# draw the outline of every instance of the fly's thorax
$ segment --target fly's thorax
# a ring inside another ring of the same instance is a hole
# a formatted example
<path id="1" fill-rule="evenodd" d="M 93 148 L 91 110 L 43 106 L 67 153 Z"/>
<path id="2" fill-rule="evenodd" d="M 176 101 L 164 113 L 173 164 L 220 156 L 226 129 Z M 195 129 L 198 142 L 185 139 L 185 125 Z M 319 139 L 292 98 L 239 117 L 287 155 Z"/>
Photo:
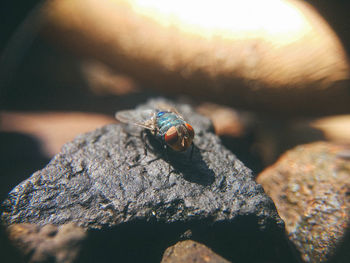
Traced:
<path id="1" fill-rule="evenodd" d="M 160 136 L 164 136 L 170 127 L 183 124 L 184 122 L 178 115 L 172 112 L 167 112 L 161 111 L 163 112 L 158 112 L 156 116 L 156 125 Z"/>

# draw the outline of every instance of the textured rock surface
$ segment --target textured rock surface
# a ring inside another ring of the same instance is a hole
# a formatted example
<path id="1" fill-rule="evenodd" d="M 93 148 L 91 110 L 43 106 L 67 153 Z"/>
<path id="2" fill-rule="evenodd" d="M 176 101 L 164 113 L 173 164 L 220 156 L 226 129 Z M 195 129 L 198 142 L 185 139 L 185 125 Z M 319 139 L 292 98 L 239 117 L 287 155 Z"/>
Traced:
<path id="1" fill-rule="evenodd" d="M 126 260 L 130 261 L 148 257 L 149 261 L 155 259 L 159 261 L 161 253 L 156 256 L 150 254 L 162 251 L 185 232 L 214 249 L 233 258 L 243 258 L 249 263 L 257 259 L 273 261 L 279 257 L 290 253 L 283 235 L 284 227 L 283 221 L 278 217 L 273 202 L 263 191 L 262 187 L 255 182 L 252 173 L 230 152 L 221 145 L 219 140 L 212 132 L 212 127 L 209 120 L 195 113 L 187 105 L 177 105 L 178 109 L 193 126 L 196 132 L 195 142 L 196 146 L 191 161 L 189 152 L 177 153 L 170 151 L 166 154 L 152 137 L 148 136 L 143 140 L 138 127 L 112 124 L 92 132 L 79 136 L 72 142 L 65 145 L 60 153 L 43 169 L 34 174 L 15 188 L 4 202 L 2 218 L 4 224 L 25 223 L 34 223 L 42 226 L 48 224 L 60 225 L 73 222 L 79 226 L 89 229 L 96 250 L 101 249 L 106 257 L 117 249 L 122 252 Z M 160 101 L 150 101 L 144 108 L 152 107 Z M 286 260 L 292 261 L 292 257 L 287 256 Z M 86 254 L 92 253 L 88 248 Z"/>
<path id="2" fill-rule="evenodd" d="M 85 231 L 81 228 L 74 226 L 74 224 L 67 224 L 59 227 L 51 225 L 46 225 L 42 227 L 32 224 L 14 224 L 8 227 L 8 233 L 10 240 L 14 243 L 21 253 L 25 262 L 48 262 L 67 263 L 76 262 L 81 247 L 86 236 Z"/>
<path id="3" fill-rule="evenodd" d="M 297 147 L 283 155 L 277 163 L 260 174 L 258 180 L 275 202 L 279 213 L 285 221 L 290 238 L 301 253 L 303 258 L 307 262 L 325 262 L 331 259 L 335 262 L 348 262 L 350 255 L 348 248 L 350 243 L 349 235 L 347 233 L 350 220 L 350 149 L 342 146 L 326 143 L 315 143 Z"/>
<path id="4" fill-rule="evenodd" d="M 197 242 L 190 240 L 186 240 L 188 241 L 183 241 L 178 243 L 173 246 L 169 247 L 164 253 L 161 263 L 229 263 L 229 261 L 216 254 L 210 249 L 204 245 Z"/>

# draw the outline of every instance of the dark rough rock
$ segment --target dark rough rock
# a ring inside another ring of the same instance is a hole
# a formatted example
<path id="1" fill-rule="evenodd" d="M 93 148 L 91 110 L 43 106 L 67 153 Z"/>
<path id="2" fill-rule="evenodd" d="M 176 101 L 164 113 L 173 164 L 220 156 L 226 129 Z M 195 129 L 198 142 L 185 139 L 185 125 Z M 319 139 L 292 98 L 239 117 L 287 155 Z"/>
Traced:
<path id="1" fill-rule="evenodd" d="M 187 241 L 182 241 L 166 249 L 163 256 L 161 263 L 229 263 L 229 261 L 216 254 L 209 248 L 204 245 L 194 241 L 190 240 L 185 240 Z"/>
<path id="2" fill-rule="evenodd" d="M 30 223 L 42 226 L 49 224 L 59 225 L 74 223 L 89 230 L 89 245 L 85 246 L 82 253 L 87 260 L 108 261 L 117 253 L 119 259 L 125 262 L 159 262 L 163 250 L 183 238 L 185 232 L 194 240 L 204 243 L 228 259 L 239 262 L 280 262 L 280 258 L 284 257 L 284 262 L 294 262 L 289 245 L 284 235 L 284 223 L 279 217 L 272 201 L 264 192 L 262 187 L 254 181 L 254 175 L 234 155 L 223 147 L 215 134 L 209 120 L 193 112 L 189 106 L 181 104 L 175 106 L 193 126 L 196 132 L 194 154 L 190 160 L 190 151 L 184 153 L 166 152 L 151 135 L 141 136 L 141 129 L 134 126 L 112 124 L 80 136 L 64 146 L 61 153 L 57 154 L 45 168 L 37 172 L 12 190 L 3 204 L 2 220 L 5 225 L 20 223 Z M 153 100 L 139 109 L 152 107 L 163 100 Z"/>
<path id="3" fill-rule="evenodd" d="M 38 225 L 25 223 L 27 224 L 14 224 L 9 226 L 7 230 L 9 238 L 19 251 L 23 258 L 22 260 L 26 262 L 38 263 L 41 262 L 48 262 L 67 263 L 76 262 L 81 247 L 86 236 L 86 232 L 83 228 L 78 227 L 71 223 L 60 226 L 46 225 L 40 228 Z"/>
<path id="4" fill-rule="evenodd" d="M 349 234 L 350 212 L 350 149 L 344 146 L 327 143 L 320 142 L 296 147 L 284 154 L 278 162 L 260 174 L 258 180 L 275 202 L 278 212 L 284 220 L 289 237 L 301 254 L 304 262 L 349 262 L 350 254 L 349 250 L 350 242 Z"/>

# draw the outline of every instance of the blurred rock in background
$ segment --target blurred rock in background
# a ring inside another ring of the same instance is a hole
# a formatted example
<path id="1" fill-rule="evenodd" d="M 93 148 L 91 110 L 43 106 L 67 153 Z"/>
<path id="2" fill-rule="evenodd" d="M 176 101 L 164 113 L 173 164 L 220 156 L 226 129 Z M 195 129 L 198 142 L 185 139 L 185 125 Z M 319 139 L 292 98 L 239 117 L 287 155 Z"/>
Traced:
<path id="1" fill-rule="evenodd" d="M 196 263 L 194 262 L 203 263 L 228 263 L 230 262 L 216 254 L 207 247 L 195 241 L 188 240 L 180 242 L 166 249 L 163 256 L 161 263 Z"/>
<path id="2" fill-rule="evenodd" d="M 281 216 L 285 222 L 288 235 L 300 252 L 305 262 L 346 262 L 349 257 L 349 250 L 345 248 L 350 246 L 348 234 L 350 219 L 350 147 L 329 143 L 319 142 L 311 144 L 299 146 L 282 155 L 279 161 L 272 166 L 266 169 L 258 176 L 257 181 L 262 184 L 266 192 L 272 197 Z"/>
<path id="3" fill-rule="evenodd" d="M 349 66 L 345 50 L 336 34 L 317 12 L 303 1 L 237 1 L 233 2 L 221 1 L 202 3 L 196 3 L 163 1 L 159 3 L 148 1 L 106 1 L 76 1 L 51 1 L 44 10 L 45 27 L 42 34 L 51 42 L 64 47 L 74 53 L 86 57 L 93 57 L 106 63 L 114 68 L 131 75 L 147 88 L 170 94 L 185 94 L 204 99 L 277 115 L 284 114 L 320 114 L 346 111 L 350 96 L 347 89 L 349 82 Z"/>

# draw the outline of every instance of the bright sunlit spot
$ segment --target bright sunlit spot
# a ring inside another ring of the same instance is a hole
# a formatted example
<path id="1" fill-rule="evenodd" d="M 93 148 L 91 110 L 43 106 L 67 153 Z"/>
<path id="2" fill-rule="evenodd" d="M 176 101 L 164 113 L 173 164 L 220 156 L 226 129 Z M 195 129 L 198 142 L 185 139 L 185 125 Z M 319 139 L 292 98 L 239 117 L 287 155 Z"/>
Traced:
<path id="1" fill-rule="evenodd" d="M 199 0 L 129 0 L 135 12 L 150 17 L 164 26 L 175 26 L 181 30 L 189 33 L 200 34 L 206 37 L 212 37 L 216 35 L 220 35 L 226 38 L 245 38 L 250 37 L 255 38 L 263 35 L 275 38 L 282 38 L 287 42 L 295 40 L 303 32 L 309 30 L 310 26 L 298 9 L 286 1 L 280 0 L 246 0 L 242 1 L 226 0 L 205 1 Z"/>

